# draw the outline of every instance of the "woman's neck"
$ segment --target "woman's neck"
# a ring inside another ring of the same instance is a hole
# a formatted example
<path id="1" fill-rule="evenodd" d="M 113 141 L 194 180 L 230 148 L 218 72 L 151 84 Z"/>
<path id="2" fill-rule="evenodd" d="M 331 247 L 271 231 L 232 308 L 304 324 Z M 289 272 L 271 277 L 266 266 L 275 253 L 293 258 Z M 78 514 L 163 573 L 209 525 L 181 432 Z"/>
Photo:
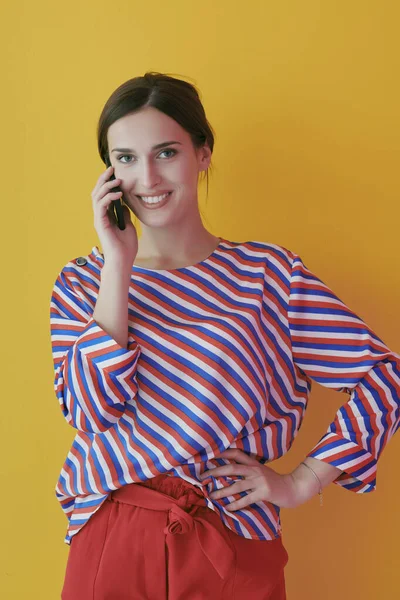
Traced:
<path id="1" fill-rule="evenodd" d="M 146 240 L 141 244 L 143 236 L 139 239 L 138 252 L 133 264 L 144 268 L 163 269 L 174 269 L 192 265 L 202 261 L 209 256 L 213 252 L 220 242 L 219 238 L 205 230 L 202 235 L 193 240 L 185 240 L 179 239 L 173 242 L 172 246 L 169 244 L 165 254 L 160 253 L 161 244 L 157 244 L 157 247 L 151 246 Z"/>

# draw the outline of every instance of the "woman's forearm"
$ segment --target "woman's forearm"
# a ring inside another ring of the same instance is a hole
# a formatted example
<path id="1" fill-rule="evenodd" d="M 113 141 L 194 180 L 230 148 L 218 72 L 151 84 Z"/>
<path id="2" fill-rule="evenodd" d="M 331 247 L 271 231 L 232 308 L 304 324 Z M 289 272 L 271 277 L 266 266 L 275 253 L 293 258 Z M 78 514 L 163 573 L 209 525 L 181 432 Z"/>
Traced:
<path id="1" fill-rule="evenodd" d="M 123 347 L 127 348 L 128 344 L 128 301 L 131 271 L 131 265 L 119 265 L 111 263 L 106 263 L 103 268 L 101 274 L 101 283 L 99 292 L 93 315 L 93 319 L 119 344 Z"/>

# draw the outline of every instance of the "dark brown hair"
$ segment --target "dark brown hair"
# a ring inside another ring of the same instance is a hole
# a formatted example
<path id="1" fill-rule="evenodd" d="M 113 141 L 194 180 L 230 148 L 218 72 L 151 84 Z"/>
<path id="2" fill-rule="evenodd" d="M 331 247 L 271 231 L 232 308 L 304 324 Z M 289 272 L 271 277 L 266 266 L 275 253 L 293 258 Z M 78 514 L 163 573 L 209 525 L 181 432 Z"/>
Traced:
<path id="1" fill-rule="evenodd" d="M 149 106 L 157 109 L 172 118 L 188 132 L 191 138 L 194 148 L 199 148 L 207 143 L 212 153 L 215 134 L 206 117 L 199 93 L 194 85 L 166 74 L 155 72 L 146 72 L 144 76 L 140 76 L 130 79 L 121 85 L 114 91 L 105 104 L 99 119 L 97 130 L 98 151 L 102 160 L 106 165 L 106 158 L 108 154 L 107 132 L 109 127 L 117 120 L 127 115 Z M 208 170 L 212 168 L 211 162 L 209 168 L 204 172 L 207 180 L 207 196 L 208 194 Z"/>

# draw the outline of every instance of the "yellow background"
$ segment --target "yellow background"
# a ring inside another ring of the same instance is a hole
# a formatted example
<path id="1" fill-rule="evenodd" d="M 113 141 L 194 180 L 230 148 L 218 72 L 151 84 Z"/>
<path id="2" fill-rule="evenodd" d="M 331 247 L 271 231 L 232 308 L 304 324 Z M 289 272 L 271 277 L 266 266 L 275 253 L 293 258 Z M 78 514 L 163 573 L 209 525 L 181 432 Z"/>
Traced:
<path id="1" fill-rule="evenodd" d="M 94 229 L 90 194 L 104 166 L 97 154 L 95 130 L 102 106 L 115 88 L 128 79 L 152 69 L 185 78 L 199 87 L 207 116 L 217 133 L 208 201 L 202 184 L 200 198 L 207 229 L 230 240 L 261 240 L 280 244 L 300 254 L 307 265 L 394 350 L 399 351 L 399 149 L 400 129 L 398 4 L 392 0 L 262 2 L 222 0 L 183 0 L 111 3 L 103 0 L 61 3 L 40 0 L 36 2 L 3 2 L 1 18 L 2 94 L 2 260 L 1 513 L 2 547 L 0 596 L 5 599 L 59 599 L 69 548 L 63 541 L 68 523 L 55 497 L 55 483 L 75 433 L 65 422 L 54 393 L 49 324 L 50 292 L 58 273 L 68 260 L 87 253 L 99 242 Z M 399 504 L 399 463 L 400 435 L 396 435 L 379 461 L 376 493 L 358 495 L 331 484 L 324 491 L 324 508 L 320 508 L 317 496 L 297 509 L 282 510 L 284 541 L 290 556 L 286 571 L 288 600 L 397 599 L 400 531 Z M 347 396 L 314 385 L 307 417 L 291 452 L 275 464 L 280 473 L 295 468 L 322 435 Z"/>

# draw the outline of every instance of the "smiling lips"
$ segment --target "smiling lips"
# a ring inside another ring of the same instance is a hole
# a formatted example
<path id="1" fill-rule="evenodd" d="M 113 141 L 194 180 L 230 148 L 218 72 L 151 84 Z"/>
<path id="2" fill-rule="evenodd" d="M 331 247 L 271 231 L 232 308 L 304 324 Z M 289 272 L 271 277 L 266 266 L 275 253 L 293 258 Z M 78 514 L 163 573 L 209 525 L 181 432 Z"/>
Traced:
<path id="1" fill-rule="evenodd" d="M 140 196 L 137 196 L 142 204 L 147 208 L 160 207 L 164 205 L 167 201 L 172 193 L 173 192 L 166 192 L 168 193 L 158 196 L 148 196 L 144 197 Z"/>

